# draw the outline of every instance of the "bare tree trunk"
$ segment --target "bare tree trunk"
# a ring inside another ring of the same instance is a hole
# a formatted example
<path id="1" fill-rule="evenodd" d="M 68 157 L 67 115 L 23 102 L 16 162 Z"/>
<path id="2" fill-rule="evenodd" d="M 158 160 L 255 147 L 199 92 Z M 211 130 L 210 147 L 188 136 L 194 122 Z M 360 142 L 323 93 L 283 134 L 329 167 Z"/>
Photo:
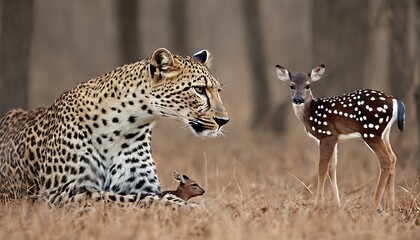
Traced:
<path id="1" fill-rule="evenodd" d="M 414 66 L 418 66 L 419 65 L 420 57 L 420 44 L 419 46 L 420 38 L 420 0 L 416 0 L 415 2 L 417 22 L 416 23 L 416 41 L 417 55 L 415 61 Z M 420 140 L 420 84 L 419 84 L 416 89 L 414 97 L 415 102 L 416 106 L 417 118 L 417 123 L 418 137 Z M 417 160 L 417 169 L 420 169 L 420 161 Z M 420 155 L 420 145 L 417 149 L 417 155 Z"/>
<path id="2" fill-rule="evenodd" d="M 366 54 L 366 50 L 368 27 L 367 13 L 368 5 L 368 1 L 362 0 L 343 0 L 339 1 L 331 0 L 319 0 L 313 1 L 312 24 L 314 51 L 314 64 L 326 63 L 326 75 L 323 80 L 313 86 L 316 97 L 326 97 L 351 91 L 361 88 L 363 86 Z"/>
<path id="3" fill-rule="evenodd" d="M 141 44 L 141 40 L 138 36 L 139 32 L 139 13 L 138 8 L 139 4 L 138 0 L 115 0 L 117 15 L 117 19 L 119 35 L 120 62 L 122 64 L 135 62 L 144 57 L 141 54 L 140 48 Z"/>
<path id="4" fill-rule="evenodd" d="M 408 21 L 409 1 L 404 0 L 400 1 L 389 1 L 390 19 L 389 17 L 390 29 L 390 56 L 388 69 L 389 73 L 391 90 L 393 95 L 399 98 L 403 98 L 406 96 L 409 89 L 412 85 L 412 70 L 409 52 L 409 40 Z"/>
<path id="5" fill-rule="evenodd" d="M 170 13 L 171 15 L 169 19 L 172 31 L 172 35 L 173 39 L 172 40 L 174 43 L 174 47 L 173 52 L 183 55 L 187 55 L 189 53 L 188 44 L 187 33 L 188 35 L 187 28 L 187 5 L 186 0 L 170 0 Z"/>
<path id="6" fill-rule="evenodd" d="M 1 14 L 0 27 L 1 34 L 0 47 L 0 116 L 4 115 L 9 110 L 16 107 L 27 108 L 28 102 L 28 82 L 29 60 L 31 45 L 33 21 L 33 0 L 2 0 L 0 3 Z"/>
<path id="7" fill-rule="evenodd" d="M 244 18 L 246 34 L 245 38 L 246 42 L 246 47 L 248 51 L 248 55 L 253 83 L 254 103 L 254 111 L 252 124 L 252 128 L 256 129 L 262 125 L 270 109 L 270 97 L 266 72 L 264 70 L 266 64 L 264 50 L 263 38 L 261 30 L 261 20 L 259 10 L 259 2 L 256 0 L 243 0 L 242 3 L 243 18 Z"/>

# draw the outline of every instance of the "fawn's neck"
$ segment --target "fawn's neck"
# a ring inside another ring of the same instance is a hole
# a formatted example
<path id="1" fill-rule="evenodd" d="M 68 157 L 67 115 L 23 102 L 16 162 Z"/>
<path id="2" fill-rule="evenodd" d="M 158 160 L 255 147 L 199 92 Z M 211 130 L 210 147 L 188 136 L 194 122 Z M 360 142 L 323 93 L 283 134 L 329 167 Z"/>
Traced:
<path id="1" fill-rule="evenodd" d="M 310 109 L 312 104 L 314 100 L 311 93 L 310 93 L 304 103 L 299 105 L 293 104 L 293 107 L 295 114 L 300 121 L 305 125 L 305 129 L 306 128 L 310 114 Z"/>
<path id="2" fill-rule="evenodd" d="M 188 197 L 182 189 L 178 187 L 176 190 L 164 191 L 164 195 L 167 194 L 171 194 L 176 196 L 184 200 L 185 201 L 189 200 L 188 199 Z"/>

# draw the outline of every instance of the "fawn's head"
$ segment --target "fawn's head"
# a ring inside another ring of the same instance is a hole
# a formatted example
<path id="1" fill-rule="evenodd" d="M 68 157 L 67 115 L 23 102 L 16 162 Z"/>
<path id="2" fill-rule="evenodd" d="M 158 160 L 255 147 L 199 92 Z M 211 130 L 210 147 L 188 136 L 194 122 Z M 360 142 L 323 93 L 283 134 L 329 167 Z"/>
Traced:
<path id="1" fill-rule="evenodd" d="M 311 72 L 307 74 L 303 73 L 291 73 L 285 68 L 279 65 L 276 65 L 276 72 L 278 77 L 281 81 L 290 83 L 291 95 L 293 103 L 298 106 L 312 99 L 311 83 L 320 80 L 323 75 L 325 71 L 325 64 L 321 64 L 311 70 Z"/>
<path id="2" fill-rule="evenodd" d="M 179 194 L 175 194 L 179 197 L 185 200 L 186 201 L 191 198 L 197 196 L 204 195 L 205 191 L 202 187 L 198 185 L 198 183 L 191 179 L 186 175 L 182 175 L 176 171 L 174 169 L 173 174 L 173 175 L 176 180 L 180 182 L 180 185 L 179 185 L 177 190 L 175 191 Z"/>

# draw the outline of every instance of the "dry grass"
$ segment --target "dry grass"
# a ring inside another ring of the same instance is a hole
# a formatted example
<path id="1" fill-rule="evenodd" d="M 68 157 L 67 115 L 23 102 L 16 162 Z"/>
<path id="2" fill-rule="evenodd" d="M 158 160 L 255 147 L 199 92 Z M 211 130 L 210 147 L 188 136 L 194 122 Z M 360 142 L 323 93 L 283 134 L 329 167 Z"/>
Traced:
<path id="1" fill-rule="evenodd" d="M 199 140 L 187 133 L 176 129 L 176 125 L 165 123 L 157 127 L 154 142 L 154 151 L 163 187 L 167 189 L 176 186 L 176 182 L 172 179 L 171 171 L 176 168 L 199 182 L 207 190 L 205 195 L 191 200 L 200 206 L 192 210 L 173 211 L 163 207 L 155 207 L 148 209 L 127 208 L 123 209 L 109 205 L 98 205 L 88 210 L 75 208 L 56 209 L 48 207 L 45 203 L 30 203 L 26 200 L 18 201 L 3 201 L 0 205 L 0 239 L 321 239 L 420 239 L 419 217 L 420 187 L 418 171 L 411 167 L 397 169 L 397 211 L 392 215 L 385 213 L 378 214 L 371 209 L 371 201 L 378 172 L 376 160 L 366 160 L 374 157 L 361 143 L 349 143 L 349 147 L 343 147 L 339 157 L 338 177 L 343 208 L 339 210 L 334 208 L 331 200 L 323 210 L 313 210 L 315 196 L 311 193 L 316 191 L 316 148 L 314 143 L 305 138 L 301 139 L 304 148 L 293 145 L 293 133 L 287 138 L 278 139 L 271 135 L 230 132 L 227 137 L 216 140 Z M 349 161 L 353 158 L 362 159 L 355 161 Z M 330 196 L 329 188 L 326 196 Z"/>

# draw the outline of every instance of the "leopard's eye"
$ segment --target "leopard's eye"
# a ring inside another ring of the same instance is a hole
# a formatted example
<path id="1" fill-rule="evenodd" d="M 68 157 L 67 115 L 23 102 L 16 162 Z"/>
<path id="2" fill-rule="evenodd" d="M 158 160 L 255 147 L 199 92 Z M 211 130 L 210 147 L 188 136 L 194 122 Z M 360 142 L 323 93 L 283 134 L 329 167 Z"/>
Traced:
<path id="1" fill-rule="evenodd" d="M 194 87 L 194 90 L 199 94 L 204 94 L 205 92 L 205 87 L 203 86 L 198 86 Z"/>

